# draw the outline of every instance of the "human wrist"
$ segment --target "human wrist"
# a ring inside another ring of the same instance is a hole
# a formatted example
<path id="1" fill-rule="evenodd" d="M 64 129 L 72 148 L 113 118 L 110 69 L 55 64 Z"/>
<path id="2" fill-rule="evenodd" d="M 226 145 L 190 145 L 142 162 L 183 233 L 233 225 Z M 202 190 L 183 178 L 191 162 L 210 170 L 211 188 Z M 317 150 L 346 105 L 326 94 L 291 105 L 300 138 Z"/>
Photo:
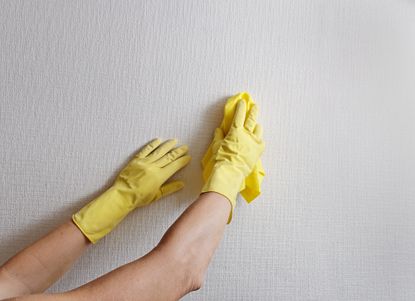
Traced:
<path id="1" fill-rule="evenodd" d="M 202 193 L 207 192 L 216 192 L 224 196 L 231 202 L 232 208 L 236 207 L 235 206 L 236 198 L 239 192 L 244 179 L 244 175 L 230 164 L 216 164 L 212 170 L 212 171 L 206 182 L 202 188 Z"/>

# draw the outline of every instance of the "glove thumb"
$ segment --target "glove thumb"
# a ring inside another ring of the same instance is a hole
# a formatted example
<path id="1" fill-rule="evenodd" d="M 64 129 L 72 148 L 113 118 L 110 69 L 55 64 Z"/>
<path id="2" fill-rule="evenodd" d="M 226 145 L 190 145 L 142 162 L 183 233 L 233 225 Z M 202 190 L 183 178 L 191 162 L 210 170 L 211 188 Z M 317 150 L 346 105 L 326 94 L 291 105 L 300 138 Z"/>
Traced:
<path id="1" fill-rule="evenodd" d="M 161 186 L 158 192 L 157 193 L 155 200 L 157 200 L 161 198 L 169 195 L 180 190 L 184 187 L 184 182 L 182 181 L 172 181 Z"/>

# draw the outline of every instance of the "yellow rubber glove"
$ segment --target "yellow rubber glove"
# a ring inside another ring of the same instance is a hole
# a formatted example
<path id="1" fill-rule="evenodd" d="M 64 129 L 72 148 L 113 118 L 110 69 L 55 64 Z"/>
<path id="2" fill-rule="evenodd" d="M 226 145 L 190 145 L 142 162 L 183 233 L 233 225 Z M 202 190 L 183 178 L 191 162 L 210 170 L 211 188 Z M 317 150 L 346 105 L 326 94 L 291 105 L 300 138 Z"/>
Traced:
<path id="1" fill-rule="evenodd" d="M 241 100 L 245 102 L 247 108 L 247 112 L 256 104 L 247 92 L 243 92 L 229 98 L 226 103 L 224 109 L 224 116 L 220 126 L 215 132 L 214 138 L 207 150 L 202 160 L 203 173 L 202 173 L 204 181 L 208 179 L 212 171 L 215 161 L 213 157 L 217 150 L 218 145 L 218 140 L 223 139 L 223 135 L 228 133 L 232 123 L 237 103 Z M 259 159 L 252 171 L 245 179 L 242 184 L 240 191 L 243 198 L 249 203 L 255 199 L 261 192 L 261 186 L 265 173 L 261 161 Z"/>
<path id="2" fill-rule="evenodd" d="M 187 164 L 191 158 L 187 154 L 189 148 L 185 145 L 174 149 L 177 142 L 175 139 L 169 140 L 162 144 L 159 139 L 155 139 L 148 144 L 140 151 L 135 156 L 120 173 L 111 187 L 101 195 L 81 209 L 80 211 L 73 215 L 72 220 L 89 240 L 93 243 L 95 243 L 111 231 L 130 212 L 136 208 L 147 205 L 156 200 L 179 190 L 184 187 L 184 183 L 180 181 L 174 181 L 164 184 L 170 177 Z"/>
<path id="3" fill-rule="evenodd" d="M 237 195 L 243 185 L 244 180 L 253 170 L 260 157 L 264 150 L 265 145 L 262 139 L 262 127 L 256 121 L 258 110 L 256 105 L 252 105 L 248 113 L 247 112 L 245 100 L 240 100 L 237 104 L 233 120 L 230 126 L 229 132 L 225 136 L 221 128 L 216 129 L 214 139 L 212 143 L 212 159 L 213 165 L 212 170 L 202 189 L 202 193 L 204 192 L 213 191 L 221 194 L 228 198 L 231 204 L 232 208 L 227 222 L 230 223 L 235 205 Z"/>

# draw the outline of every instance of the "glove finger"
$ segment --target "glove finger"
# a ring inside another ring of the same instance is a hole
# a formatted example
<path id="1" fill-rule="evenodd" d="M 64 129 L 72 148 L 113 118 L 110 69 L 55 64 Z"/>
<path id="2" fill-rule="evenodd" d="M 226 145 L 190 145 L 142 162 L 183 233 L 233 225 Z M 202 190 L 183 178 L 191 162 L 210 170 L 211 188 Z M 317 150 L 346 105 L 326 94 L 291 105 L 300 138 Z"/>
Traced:
<path id="1" fill-rule="evenodd" d="M 238 103 L 236 108 L 232 124 L 236 127 L 242 127 L 244 124 L 245 119 L 246 115 L 246 108 L 245 101 L 241 99 Z"/>
<path id="2" fill-rule="evenodd" d="M 257 114 L 258 116 L 258 110 L 256 105 L 253 105 L 250 110 L 248 114 L 248 116 L 245 122 L 245 127 L 248 131 L 253 132 L 255 128 L 256 124 Z"/>
<path id="3" fill-rule="evenodd" d="M 149 154 L 156 148 L 160 145 L 161 142 L 159 138 L 155 138 L 157 139 L 154 139 L 149 143 L 142 148 L 135 156 L 135 158 L 139 158 L 140 159 L 144 158 Z"/>
<path id="4" fill-rule="evenodd" d="M 184 182 L 182 181 L 172 181 L 161 186 L 160 190 L 161 192 L 161 197 L 164 197 L 180 190 L 184 187 Z"/>
<path id="5" fill-rule="evenodd" d="M 187 153 L 188 151 L 188 147 L 187 145 L 183 145 L 181 146 L 176 148 L 172 150 L 166 154 L 161 158 L 154 162 L 155 165 L 159 167 L 163 167 L 170 163 L 171 162 L 181 157 Z"/>
<path id="6" fill-rule="evenodd" d="M 165 155 L 167 153 L 177 144 L 177 140 L 175 139 L 169 139 L 160 145 L 149 155 L 148 155 L 146 159 L 150 162 L 153 162 L 159 159 Z"/>
<path id="7" fill-rule="evenodd" d="M 190 162 L 191 158 L 189 155 L 185 155 L 172 162 L 167 165 L 162 169 L 167 177 L 165 178 L 167 179 L 171 177 L 174 174 L 185 166 Z"/>
<path id="8" fill-rule="evenodd" d="M 253 133 L 257 139 L 262 140 L 263 134 L 263 129 L 261 125 L 260 124 L 256 124 L 255 128 Z"/>

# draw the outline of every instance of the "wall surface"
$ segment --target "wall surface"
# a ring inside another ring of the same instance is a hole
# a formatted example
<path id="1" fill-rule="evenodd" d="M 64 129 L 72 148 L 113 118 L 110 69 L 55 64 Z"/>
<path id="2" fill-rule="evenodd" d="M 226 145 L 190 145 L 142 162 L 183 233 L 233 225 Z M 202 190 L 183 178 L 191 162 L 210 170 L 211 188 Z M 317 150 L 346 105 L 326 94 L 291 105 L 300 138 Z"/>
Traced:
<path id="1" fill-rule="evenodd" d="M 249 205 L 240 200 L 233 220 L 209 268 L 204 287 L 183 300 L 415 300 L 415 1 L 382 1 L 222 1 L 10 1 L 0 1 L 0 262 L 58 225 L 108 185 L 129 157 L 152 137 L 174 137 L 190 145 L 193 162 L 177 175 L 188 183 L 183 191 L 130 215 L 114 232 L 88 251 L 73 268 L 50 291 L 61 291 L 76 287 L 144 254 L 154 246 L 168 227 L 197 195 L 202 185 L 199 162 L 222 115 L 224 99 L 242 90 L 248 90 L 259 103 L 267 147 L 263 159 L 267 174 L 261 197 Z"/>

